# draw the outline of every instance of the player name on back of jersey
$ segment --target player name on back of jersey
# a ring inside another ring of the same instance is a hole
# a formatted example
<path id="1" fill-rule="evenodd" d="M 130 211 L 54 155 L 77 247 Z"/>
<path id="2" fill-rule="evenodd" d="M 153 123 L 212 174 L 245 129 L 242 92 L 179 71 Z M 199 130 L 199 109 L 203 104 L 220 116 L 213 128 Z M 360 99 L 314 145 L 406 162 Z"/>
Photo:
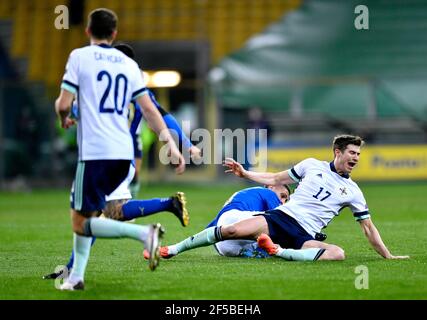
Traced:
<path id="1" fill-rule="evenodd" d="M 107 54 L 100 52 L 94 51 L 95 60 L 100 60 L 107 61 L 113 63 L 124 63 L 125 58 L 122 56 L 120 56 L 112 54 Z"/>

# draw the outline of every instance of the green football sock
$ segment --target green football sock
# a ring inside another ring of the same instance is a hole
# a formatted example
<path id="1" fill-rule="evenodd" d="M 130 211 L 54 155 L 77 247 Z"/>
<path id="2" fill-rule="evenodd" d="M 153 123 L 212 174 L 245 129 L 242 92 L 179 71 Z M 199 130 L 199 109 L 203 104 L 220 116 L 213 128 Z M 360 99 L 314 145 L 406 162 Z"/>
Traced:
<path id="1" fill-rule="evenodd" d="M 207 246 L 222 240 L 220 232 L 220 227 L 210 227 L 174 245 L 169 247 L 171 253 L 176 254 L 192 249 L 204 246 Z"/>
<path id="2" fill-rule="evenodd" d="M 90 229 L 85 231 L 86 234 L 101 238 L 119 238 L 123 237 L 132 238 L 144 242 L 149 234 L 149 227 L 140 225 L 117 221 L 109 219 L 93 218 L 87 219 L 86 228 Z"/>
<path id="3" fill-rule="evenodd" d="M 69 278 L 73 283 L 77 283 L 79 281 L 84 281 L 84 275 L 90 253 L 92 238 L 78 235 L 74 232 L 73 239 L 74 260 L 73 264 L 72 271 Z"/>
<path id="4" fill-rule="evenodd" d="M 293 249 L 286 249 L 280 248 L 276 254 L 276 255 L 289 261 L 316 261 L 322 255 L 325 250 L 326 249 L 315 248 L 301 249 L 297 250 Z"/>
<path id="5" fill-rule="evenodd" d="M 140 183 L 139 181 L 137 182 L 133 182 L 129 185 L 129 189 L 131 193 L 131 195 L 133 199 L 137 199 L 140 189 Z"/>

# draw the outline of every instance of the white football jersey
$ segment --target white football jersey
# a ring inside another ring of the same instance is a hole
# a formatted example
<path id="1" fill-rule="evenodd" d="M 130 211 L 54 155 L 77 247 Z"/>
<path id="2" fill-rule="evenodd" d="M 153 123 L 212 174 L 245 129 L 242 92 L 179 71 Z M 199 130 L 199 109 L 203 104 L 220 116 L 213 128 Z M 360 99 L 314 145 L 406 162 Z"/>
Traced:
<path id="1" fill-rule="evenodd" d="M 369 210 L 362 192 L 358 186 L 348 175 L 342 176 L 337 173 L 334 164 L 312 158 L 308 158 L 300 162 L 292 168 L 288 170 L 290 177 L 299 184 L 294 193 L 290 196 L 290 200 L 284 204 L 276 208 L 284 212 L 295 219 L 308 233 L 314 237 L 315 233 L 320 231 L 329 224 L 334 217 L 339 215 L 340 211 L 346 207 L 350 208 L 356 220 L 362 220 L 370 217 Z"/>
<path id="2" fill-rule="evenodd" d="M 102 44 L 100 45 L 92 45 L 73 50 L 70 55 L 67 64 L 61 87 L 77 96 L 78 114 L 78 126 L 77 135 L 79 150 L 79 160 L 129 160 L 133 159 L 133 146 L 127 118 L 130 101 L 147 92 L 137 63 L 118 50 L 110 46 Z"/>

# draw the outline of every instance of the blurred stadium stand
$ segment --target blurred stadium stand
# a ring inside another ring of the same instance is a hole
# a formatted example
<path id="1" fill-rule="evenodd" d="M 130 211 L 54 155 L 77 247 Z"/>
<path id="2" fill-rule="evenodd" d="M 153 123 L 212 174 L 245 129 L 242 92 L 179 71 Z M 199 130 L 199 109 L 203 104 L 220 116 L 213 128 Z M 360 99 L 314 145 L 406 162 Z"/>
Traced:
<path id="1" fill-rule="evenodd" d="M 354 25 L 355 16 L 354 9 L 360 1 L 312 1 L 303 1 L 299 9 L 284 15 L 280 21 L 271 25 L 262 33 L 251 38 L 242 49 L 221 60 L 217 68 L 211 71 L 211 81 L 215 85 L 223 110 L 223 119 L 229 119 L 228 114 L 245 113 L 245 109 L 255 106 L 263 108 L 276 133 L 275 141 L 304 144 L 324 143 L 330 140 L 331 134 L 342 132 L 352 132 L 366 136 L 370 140 L 383 143 L 425 143 L 427 138 L 427 25 L 427 3 L 423 1 L 364 1 L 369 9 L 369 30 L 357 30 Z"/>
<path id="2" fill-rule="evenodd" d="M 98 7 L 110 8 L 119 15 L 119 40 L 132 43 L 136 47 L 138 56 L 143 68 L 167 68 L 175 54 L 181 62 L 185 78 L 180 88 L 166 92 L 156 92 L 164 105 L 175 108 L 173 98 L 178 102 L 192 100 L 199 109 L 199 124 L 206 127 L 210 110 L 203 111 L 205 78 L 208 69 L 226 55 L 242 46 L 244 42 L 271 23 L 278 20 L 286 12 L 300 6 L 300 0 L 238 0 L 234 1 L 222 0 L 120 0 L 46 0 L 42 1 L 22 0 L 1 0 L 0 5 L 0 45 L 5 49 L 0 52 L 7 55 L 10 66 L 6 68 L 3 58 L 1 65 L 0 107 L 3 111 L 0 115 L 2 121 L 0 141 L 6 141 L 14 146 L 12 149 L 20 150 L 20 158 L 27 163 L 28 169 L 17 163 L 3 160 L 16 158 L 16 154 L 3 144 L 0 148 L 0 179 L 21 176 L 29 176 L 58 177 L 61 170 L 56 160 L 55 141 L 56 134 L 52 112 L 53 99 L 58 92 L 58 88 L 67 58 L 71 50 L 87 44 L 87 39 L 84 33 L 84 22 L 89 12 Z M 15 114 L 5 113 L 7 106 L 12 105 L 22 108 L 24 103 L 19 100 L 28 97 L 25 103 L 31 111 L 33 126 L 40 140 L 30 142 L 38 152 L 30 155 L 32 162 L 28 161 L 29 150 L 21 144 L 16 132 L 7 127 L 19 121 L 19 111 Z M 56 6 L 66 4 L 70 11 L 70 28 L 66 30 L 56 30 L 53 22 L 57 16 L 54 12 Z M 174 54 L 163 54 L 167 45 Z M 194 57 L 200 60 L 192 66 L 188 67 Z M 17 75 L 14 81 L 7 72 Z M 41 163 L 46 163 L 50 164 L 45 169 Z M 189 72 L 185 68 L 195 69 Z"/>
<path id="3" fill-rule="evenodd" d="M 235 1 L 221 0 L 212 1 L 184 0 L 143 0 L 92 0 L 88 1 L 76 0 L 68 0 L 68 6 L 70 10 L 70 19 L 72 23 L 69 30 L 58 30 L 53 27 L 55 7 L 67 1 L 55 0 L 36 1 L 26 0 L 3 0 L 0 5 L 0 21 L 10 24 L 10 40 L 5 42 L 11 47 L 10 52 L 13 58 L 27 60 L 28 68 L 22 68 L 23 74 L 30 80 L 41 80 L 50 85 L 58 85 L 68 55 L 71 50 L 87 43 L 83 21 L 91 10 L 100 7 L 110 8 L 119 15 L 119 38 L 123 41 L 144 41 L 197 40 L 210 41 L 212 48 L 211 62 L 215 63 L 225 55 L 241 47 L 245 40 L 282 16 L 284 12 L 296 8 L 300 1 L 294 0 L 239 0 Z M 85 10 L 81 15 L 79 9 Z M 45 57 L 56 57 L 50 59 Z"/>
<path id="4" fill-rule="evenodd" d="M 327 145 L 333 134 L 344 132 L 360 134 L 370 142 L 383 143 L 426 143 L 427 137 L 427 2 L 419 0 L 364 1 L 369 9 L 369 30 L 356 30 L 354 26 L 354 7 L 360 3 L 354 0 L 145 0 L 43 0 L 1 0 L 0 6 L 0 180 L 20 177 L 58 177 L 63 169 L 59 165 L 53 104 L 70 50 L 87 44 L 84 21 L 91 10 L 104 6 L 115 11 L 119 18 L 119 40 L 132 43 L 136 48 L 138 59 L 143 69 L 177 68 L 185 80 L 176 88 L 156 92 L 164 106 L 175 112 L 178 105 L 190 102 L 196 106 L 199 126 L 212 128 L 246 128 L 249 108 L 260 107 L 272 129 L 272 146 Z M 54 29 L 55 6 L 66 4 L 70 10 L 70 27 L 67 31 Z M 16 124 L 28 121 L 27 128 L 16 129 Z"/>

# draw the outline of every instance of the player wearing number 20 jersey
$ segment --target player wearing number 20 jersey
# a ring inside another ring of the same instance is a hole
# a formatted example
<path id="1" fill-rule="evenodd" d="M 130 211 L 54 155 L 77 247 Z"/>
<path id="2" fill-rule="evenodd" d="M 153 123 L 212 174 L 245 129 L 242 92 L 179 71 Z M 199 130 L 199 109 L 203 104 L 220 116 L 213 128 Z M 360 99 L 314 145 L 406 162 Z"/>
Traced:
<path id="1" fill-rule="evenodd" d="M 79 148 L 79 161 L 103 159 L 114 159 L 133 160 L 133 146 L 132 139 L 129 133 L 127 108 L 132 99 L 147 93 L 139 68 L 136 62 L 120 51 L 106 44 L 88 46 L 74 50 L 70 55 L 61 87 L 77 95 L 80 118 L 78 124 L 78 131 L 77 135 Z"/>
<path id="2" fill-rule="evenodd" d="M 91 45 L 73 51 L 69 57 L 59 96 L 55 102 L 55 109 L 63 128 L 68 128 L 76 123 L 70 116 L 72 101 L 77 95 L 78 105 L 78 135 L 79 157 L 71 194 L 71 214 L 73 234 L 73 248 L 75 256 L 70 277 L 58 288 L 62 290 L 75 290 L 84 288 L 84 275 L 90 253 L 91 237 L 106 238 L 130 238 L 141 242 L 149 252 L 149 267 L 152 271 L 157 267 L 159 259 L 159 247 L 162 230 L 160 224 L 146 226 L 129 224 L 109 219 L 101 219 L 97 217 L 105 207 L 106 196 L 110 194 L 121 184 L 128 174 L 130 162 L 133 158 L 133 145 L 128 126 L 128 105 L 132 99 L 136 99 L 143 111 L 149 125 L 158 135 L 162 133 L 168 144 L 170 157 L 177 163 L 176 172 L 181 174 L 185 168 L 185 162 L 166 126 L 160 114 L 146 94 L 146 89 L 138 65 L 119 50 L 110 47 L 117 34 L 117 15 L 109 9 L 99 8 L 92 11 L 89 16 L 86 32 L 90 39 Z"/>

